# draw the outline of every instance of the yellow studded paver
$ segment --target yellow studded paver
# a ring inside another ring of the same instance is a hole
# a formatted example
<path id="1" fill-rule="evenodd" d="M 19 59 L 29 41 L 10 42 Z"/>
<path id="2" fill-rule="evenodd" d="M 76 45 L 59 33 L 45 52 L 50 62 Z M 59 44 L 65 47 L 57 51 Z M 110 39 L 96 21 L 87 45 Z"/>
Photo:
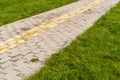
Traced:
<path id="1" fill-rule="evenodd" d="M 105 0 L 94 0 L 94 1 L 89 3 L 82 7 L 80 7 L 80 8 L 70 12 L 55 19 L 51 20 L 47 22 L 42 25 L 36 27 L 21 34 L 13 38 L 9 39 L 4 42 L 1 42 L 0 47 L 0 54 L 1 54 L 17 46 L 18 45 L 23 43 L 27 41 L 40 34 L 46 31 L 51 28 L 52 28 L 57 25 L 75 16 L 83 12 L 88 10 L 89 9 L 90 9 L 95 6 L 99 4 L 103 1 Z"/>

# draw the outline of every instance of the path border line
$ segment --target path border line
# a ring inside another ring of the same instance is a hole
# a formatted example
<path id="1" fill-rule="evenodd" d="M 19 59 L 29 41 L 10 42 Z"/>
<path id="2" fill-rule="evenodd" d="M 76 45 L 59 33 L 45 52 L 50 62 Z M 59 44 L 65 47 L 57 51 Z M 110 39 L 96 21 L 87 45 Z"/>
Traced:
<path id="1" fill-rule="evenodd" d="M 8 51 L 13 48 L 20 44 L 24 43 L 29 40 L 30 40 L 34 37 L 41 34 L 50 29 L 63 22 L 68 20 L 73 17 L 77 16 L 79 14 L 92 8 L 95 6 L 96 6 L 105 0 L 95 0 L 79 8 L 68 13 L 57 18 L 51 20 L 39 26 L 32 28 L 32 29 L 25 32 L 19 35 L 14 37 L 15 38 L 11 38 L 5 41 L 0 43 L 0 54 L 5 53 L 7 51 Z"/>

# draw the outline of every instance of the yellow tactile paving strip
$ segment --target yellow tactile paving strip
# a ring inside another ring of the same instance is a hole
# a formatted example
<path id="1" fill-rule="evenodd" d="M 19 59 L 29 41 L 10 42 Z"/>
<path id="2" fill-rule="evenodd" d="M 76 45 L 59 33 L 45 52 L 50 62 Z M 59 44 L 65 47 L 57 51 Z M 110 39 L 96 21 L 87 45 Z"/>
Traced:
<path id="1" fill-rule="evenodd" d="M 80 8 L 70 12 L 55 19 L 51 20 L 46 23 L 45 23 L 42 25 L 36 27 L 21 34 L 13 38 L 11 38 L 5 41 L 6 42 L 1 42 L 0 45 L 0 54 L 1 54 L 15 47 L 20 44 L 25 42 L 42 33 L 46 31 L 51 28 L 52 28 L 61 23 L 68 20 L 69 19 L 83 12 L 88 10 L 89 9 L 90 9 L 95 6 L 99 4 L 103 1 L 105 0 L 94 0 L 94 1 L 89 3 L 82 7 L 80 7 Z"/>

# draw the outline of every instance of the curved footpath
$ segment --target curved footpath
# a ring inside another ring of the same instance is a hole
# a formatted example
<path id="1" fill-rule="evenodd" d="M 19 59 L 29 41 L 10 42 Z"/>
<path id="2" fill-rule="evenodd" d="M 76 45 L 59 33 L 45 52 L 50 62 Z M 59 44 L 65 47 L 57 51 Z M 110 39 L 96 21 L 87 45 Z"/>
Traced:
<path id="1" fill-rule="evenodd" d="M 13 23 L 5 25 L 0 27 L 0 80 L 23 80 L 27 77 L 34 73 L 42 67 L 44 66 L 45 61 L 60 50 L 70 44 L 72 40 L 74 40 L 76 37 L 84 32 L 93 25 L 96 20 L 97 20 L 103 15 L 112 7 L 117 3 L 120 1 L 120 0 L 81 0 L 79 1 L 50 11 L 39 14 Z M 34 58 L 39 59 L 39 61 L 37 62 L 31 62 L 31 58 L 32 60 Z"/>

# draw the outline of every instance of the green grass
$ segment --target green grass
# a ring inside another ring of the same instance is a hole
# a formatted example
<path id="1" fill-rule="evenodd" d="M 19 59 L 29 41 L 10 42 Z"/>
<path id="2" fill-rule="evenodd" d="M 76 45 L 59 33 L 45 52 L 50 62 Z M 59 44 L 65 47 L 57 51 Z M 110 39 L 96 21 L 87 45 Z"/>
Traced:
<path id="1" fill-rule="evenodd" d="M 72 2 L 79 1 L 77 0 L 0 0 L 0 26 L 14 21 L 24 18 L 40 13 L 46 11 L 62 6 L 68 4 Z"/>
<path id="2" fill-rule="evenodd" d="M 57 54 L 53 55 L 53 57 L 47 61 L 45 66 L 38 72 L 34 75 L 32 76 L 28 79 L 26 80 L 120 80 L 120 2 L 118 5 L 109 11 L 106 15 L 102 17 L 97 21 L 93 27 L 86 31 L 83 35 L 79 36 L 76 40 L 72 42 L 72 44 L 59 52 L 59 54 Z"/>

